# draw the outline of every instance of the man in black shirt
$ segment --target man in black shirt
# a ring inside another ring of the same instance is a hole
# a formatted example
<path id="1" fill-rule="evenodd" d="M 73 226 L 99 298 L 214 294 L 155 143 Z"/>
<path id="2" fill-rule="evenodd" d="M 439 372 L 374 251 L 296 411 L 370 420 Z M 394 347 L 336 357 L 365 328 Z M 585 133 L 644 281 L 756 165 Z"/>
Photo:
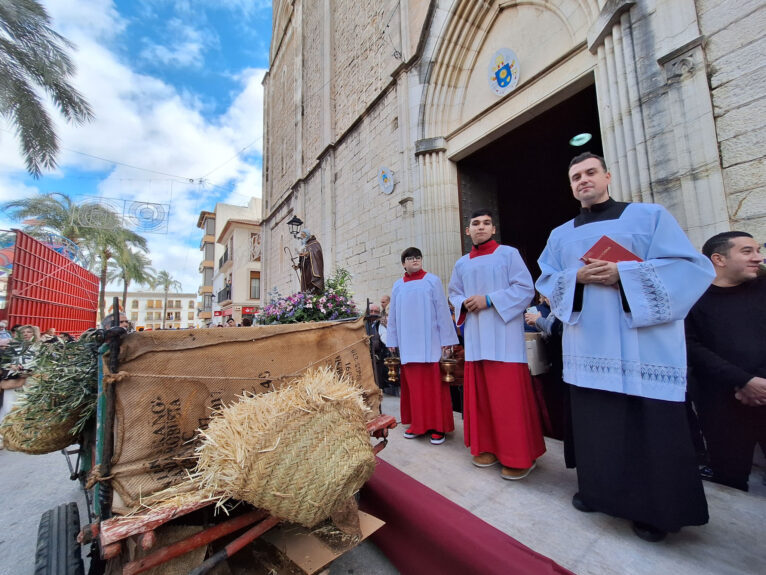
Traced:
<path id="1" fill-rule="evenodd" d="M 766 440 L 766 277 L 758 277 L 762 258 L 758 243 L 748 233 L 733 231 L 719 234 L 709 239 L 703 247 L 703 253 L 712 260 L 716 273 L 716 279 L 691 310 L 685 322 L 689 365 L 694 384 L 690 391 L 698 411 L 701 428 L 707 444 L 714 481 L 747 491 L 755 444 Z"/>

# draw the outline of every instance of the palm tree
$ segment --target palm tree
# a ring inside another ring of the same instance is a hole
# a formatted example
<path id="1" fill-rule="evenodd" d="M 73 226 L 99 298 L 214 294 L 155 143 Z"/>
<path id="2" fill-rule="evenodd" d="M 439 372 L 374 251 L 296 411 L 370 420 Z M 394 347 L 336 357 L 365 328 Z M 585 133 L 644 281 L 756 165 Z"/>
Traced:
<path id="1" fill-rule="evenodd" d="M 165 329 L 166 321 L 166 315 L 168 295 L 171 288 L 178 292 L 181 288 L 181 283 L 173 278 L 166 270 L 162 270 L 158 272 L 152 285 L 152 289 L 162 288 L 164 295 L 162 329 Z"/>
<path id="2" fill-rule="evenodd" d="M 110 260 L 115 258 L 117 254 L 126 249 L 136 248 L 145 252 L 148 251 L 146 239 L 132 231 L 122 227 L 119 216 L 107 208 L 95 208 L 103 212 L 98 216 L 100 227 L 89 228 L 88 233 L 83 241 L 87 249 L 93 256 L 97 272 L 100 278 L 99 309 L 100 317 L 105 317 L 105 291 L 108 280 L 108 265 Z"/>
<path id="3" fill-rule="evenodd" d="M 70 240 L 77 245 L 81 245 L 84 237 L 89 229 L 80 225 L 78 217 L 78 207 L 67 194 L 55 192 L 36 195 L 22 199 L 6 202 L 0 205 L 1 210 L 8 213 L 11 218 L 17 221 L 30 220 L 24 229 L 32 235 L 37 232 L 52 231 Z"/>
<path id="4" fill-rule="evenodd" d="M 13 219 L 18 220 L 32 217 L 33 221 L 24 228 L 31 232 L 50 230 L 71 240 L 89 255 L 94 272 L 100 276 L 100 286 L 99 305 L 100 317 L 105 317 L 105 288 L 107 283 L 108 262 L 123 250 L 133 248 L 148 251 L 146 239 L 132 231 L 123 227 L 120 216 L 106 206 L 97 203 L 79 207 L 64 193 L 48 193 L 5 203 L 0 207 L 8 212 Z"/>
<path id="5" fill-rule="evenodd" d="M 90 106 L 84 98 L 68 81 L 75 71 L 75 66 L 66 51 L 74 47 L 72 43 L 52 29 L 49 15 L 37 0 L 0 1 L 0 115 L 10 119 L 15 126 L 28 171 L 35 177 L 39 177 L 43 168 L 52 169 L 56 167 L 55 157 L 59 147 L 54 125 L 44 106 L 39 94 L 40 89 L 47 94 L 66 120 L 79 124 L 89 121 L 93 116 Z"/>
<path id="6" fill-rule="evenodd" d="M 151 265 L 151 261 L 143 252 L 135 252 L 127 248 L 119 250 L 115 255 L 113 259 L 108 263 L 107 278 L 109 282 L 121 281 L 123 285 L 122 305 L 125 309 L 128 288 L 132 281 L 138 284 L 151 285 L 155 278 L 155 272 Z"/>

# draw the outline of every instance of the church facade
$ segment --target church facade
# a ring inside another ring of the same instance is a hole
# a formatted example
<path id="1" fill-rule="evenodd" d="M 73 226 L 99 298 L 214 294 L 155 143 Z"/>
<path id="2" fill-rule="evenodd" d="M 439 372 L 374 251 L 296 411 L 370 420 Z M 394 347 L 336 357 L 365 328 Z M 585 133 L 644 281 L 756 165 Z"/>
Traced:
<path id="1" fill-rule="evenodd" d="M 766 234 L 766 1 L 752 0 L 274 0 L 270 69 L 264 80 L 263 273 L 266 293 L 275 287 L 284 295 L 298 290 L 289 255 L 297 249 L 286 222 L 296 215 L 323 245 L 326 274 L 340 266 L 351 271 L 357 301 L 378 300 L 401 274 L 399 252 L 413 244 L 424 252 L 424 268 L 448 281 L 453 264 L 468 247 L 463 231 L 471 211 L 482 206 L 494 209 L 501 241 L 518 247 L 535 277 L 539 272 L 535 263 L 550 230 L 578 212 L 566 179 L 568 159 L 585 150 L 604 155 L 613 175 L 612 194 L 618 200 L 662 203 L 671 211 L 697 247 L 711 234 L 732 228 L 749 231 L 763 244 Z"/>

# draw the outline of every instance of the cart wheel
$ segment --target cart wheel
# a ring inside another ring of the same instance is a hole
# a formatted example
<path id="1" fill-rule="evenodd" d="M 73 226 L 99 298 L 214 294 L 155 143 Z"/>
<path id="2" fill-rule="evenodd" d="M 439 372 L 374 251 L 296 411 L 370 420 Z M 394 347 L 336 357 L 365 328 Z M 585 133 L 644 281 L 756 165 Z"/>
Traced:
<path id="1" fill-rule="evenodd" d="M 35 575 L 84 575 L 84 568 L 79 544 L 76 539 L 80 528 L 78 508 L 77 503 L 71 502 L 46 511 L 42 516 L 39 524 L 35 563 Z"/>

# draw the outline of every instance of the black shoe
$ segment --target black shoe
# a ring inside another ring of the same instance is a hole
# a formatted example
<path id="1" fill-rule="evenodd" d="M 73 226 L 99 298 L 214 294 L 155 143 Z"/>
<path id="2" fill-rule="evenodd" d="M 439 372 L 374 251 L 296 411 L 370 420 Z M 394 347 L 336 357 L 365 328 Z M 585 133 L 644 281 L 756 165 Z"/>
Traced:
<path id="1" fill-rule="evenodd" d="M 595 510 L 586 504 L 581 498 L 579 492 L 573 495 L 572 500 L 572 505 L 579 511 L 587 513 L 595 511 Z"/>
<path id="2" fill-rule="evenodd" d="M 642 539 L 649 542 L 659 542 L 666 538 L 667 532 L 645 523 L 634 521 L 632 527 L 635 534 Z"/>
<path id="3" fill-rule="evenodd" d="M 706 466 L 700 466 L 699 472 L 701 479 L 711 481 L 713 480 L 713 471 L 710 466 L 704 465 Z"/>

